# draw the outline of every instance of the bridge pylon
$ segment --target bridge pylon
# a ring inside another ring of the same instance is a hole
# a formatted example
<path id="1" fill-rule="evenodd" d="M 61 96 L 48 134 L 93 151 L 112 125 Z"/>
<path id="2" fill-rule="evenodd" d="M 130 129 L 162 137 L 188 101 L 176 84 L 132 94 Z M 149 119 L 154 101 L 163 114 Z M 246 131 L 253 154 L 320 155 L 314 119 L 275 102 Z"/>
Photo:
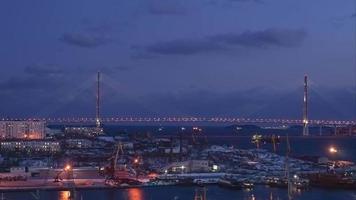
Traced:
<path id="1" fill-rule="evenodd" d="M 304 88 L 303 105 L 303 136 L 307 136 L 309 135 L 309 131 L 308 122 L 309 124 L 308 117 L 308 77 L 306 74 L 304 77 Z"/>
<path id="2" fill-rule="evenodd" d="M 96 90 L 96 119 L 95 117 L 96 126 L 97 128 L 101 128 L 101 124 L 100 109 L 100 99 L 101 101 L 100 94 L 101 96 L 100 89 L 100 84 L 101 74 L 98 70 L 97 74 L 96 87 L 97 87 Z"/>

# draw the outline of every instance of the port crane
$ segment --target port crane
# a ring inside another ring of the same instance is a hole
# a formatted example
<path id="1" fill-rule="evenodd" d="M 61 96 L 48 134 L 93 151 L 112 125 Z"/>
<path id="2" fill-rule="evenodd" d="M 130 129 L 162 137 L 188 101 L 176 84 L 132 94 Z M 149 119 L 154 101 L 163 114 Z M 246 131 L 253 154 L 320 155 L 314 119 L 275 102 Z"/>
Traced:
<path id="1" fill-rule="evenodd" d="M 123 147 L 121 142 L 119 142 L 116 147 L 116 149 L 114 155 L 107 160 L 111 162 L 110 163 L 109 166 L 106 167 L 104 171 L 105 176 L 106 174 L 106 180 L 115 179 L 115 174 L 117 167 L 117 161 L 119 157 L 120 153 L 122 155 L 124 154 Z"/>
<path id="2" fill-rule="evenodd" d="M 119 142 L 116 148 L 114 155 L 108 159 L 110 162 L 109 166 L 105 167 L 104 172 L 104 176 L 105 174 L 106 178 L 105 182 L 110 185 L 116 186 L 117 185 L 123 184 L 134 185 L 140 184 L 140 183 L 137 178 L 135 178 L 137 174 L 136 173 L 132 173 L 132 171 L 126 167 L 126 164 L 122 166 L 118 166 L 117 162 L 121 154 L 123 157 L 124 153 L 123 146 L 121 142 Z"/>
<path id="3" fill-rule="evenodd" d="M 61 176 L 62 174 L 67 173 L 68 175 L 68 179 L 72 178 L 72 169 L 71 165 L 67 164 L 64 168 L 64 169 L 59 171 L 54 178 L 54 182 L 59 182 L 63 180 L 63 178 Z"/>

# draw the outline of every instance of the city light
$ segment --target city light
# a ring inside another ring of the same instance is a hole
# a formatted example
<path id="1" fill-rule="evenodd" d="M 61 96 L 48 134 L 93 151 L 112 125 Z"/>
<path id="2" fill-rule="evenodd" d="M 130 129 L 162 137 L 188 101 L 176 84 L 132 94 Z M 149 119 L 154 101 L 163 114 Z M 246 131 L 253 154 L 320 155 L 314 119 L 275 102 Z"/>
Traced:
<path id="1" fill-rule="evenodd" d="M 100 120 L 101 123 L 126 122 L 159 122 L 163 123 L 165 122 L 169 123 L 182 122 L 205 122 L 224 123 L 228 122 L 249 123 L 257 123 L 255 124 L 264 123 L 281 123 L 287 125 L 293 125 L 305 123 L 312 125 L 335 125 L 343 126 L 352 125 L 356 125 L 356 121 L 350 120 L 311 120 L 295 119 L 273 118 L 250 118 L 228 117 L 221 118 L 219 117 L 159 117 L 155 116 L 147 117 L 126 117 L 116 116 L 118 117 L 102 118 Z M 95 123 L 97 119 L 93 118 L 77 117 L 79 118 L 57 118 L 35 119 L 36 120 L 40 120 L 47 123 Z M 29 122 L 35 120 L 26 118 L 20 119 L 6 118 L 2 118 L 0 121 L 3 122 L 11 122 L 20 120 Z M 186 130 L 183 127 L 182 130 Z"/>
<path id="2" fill-rule="evenodd" d="M 331 146 L 329 149 L 329 153 L 334 154 L 338 152 L 338 151 L 335 147 Z"/>
<path id="3" fill-rule="evenodd" d="M 71 165 L 67 164 L 64 169 L 66 171 L 70 171 L 72 169 Z"/>

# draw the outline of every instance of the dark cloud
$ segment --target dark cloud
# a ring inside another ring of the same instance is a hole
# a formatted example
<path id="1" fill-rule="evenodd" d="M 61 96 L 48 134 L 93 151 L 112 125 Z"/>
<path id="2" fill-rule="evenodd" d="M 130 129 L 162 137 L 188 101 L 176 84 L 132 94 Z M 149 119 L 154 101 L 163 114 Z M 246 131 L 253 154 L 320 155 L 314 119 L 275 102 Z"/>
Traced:
<path id="1" fill-rule="evenodd" d="M 255 89 L 235 91 L 227 93 L 219 93 L 207 90 L 195 90 L 161 94 L 154 94 L 142 98 L 143 102 L 147 104 L 146 107 L 149 107 L 164 115 L 199 116 L 233 116 L 242 117 L 265 118 L 280 118 L 301 119 L 303 105 L 302 102 L 303 89 L 299 88 L 291 91 L 277 91 L 265 88 L 253 88 Z M 355 114 L 352 108 L 354 104 L 353 99 L 353 92 L 347 89 L 343 88 L 332 89 L 328 88 L 324 88 L 317 91 L 311 91 L 309 97 L 310 119 L 350 119 Z"/>
<path id="2" fill-rule="evenodd" d="M 140 47 L 136 45 L 130 47 L 131 51 L 130 58 L 133 60 L 146 60 L 153 59 L 157 57 L 158 56 L 148 52 L 148 49 L 145 49 Z M 149 48 L 148 46 L 147 48 Z"/>
<path id="3" fill-rule="evenodd" d="M 88 48 L 93 48 L 101 46 L 106 44 L 110 42 L 111 40 L 110 38 L 102 35 L 90 34 L 70 33 L 65 33 L 58 39 L 61 41 L 67 44 L 79 47 Z"/>
<path id="4" fill-rule="evenodd" d="M 131 97 L 130 95 L 123 93 L 118 94 L 116 89 L 108 88 L 107 84 L 103 84 L 103 116 L 137 115 L 138 116 L 228 116 L 262 118 L 283 118 L 300 119 L 302 111 L 302 102 L 303 88 L 299 88 L 291 91 L 277 91 L 262 87 L 245 90 L 241 90 L 222 93 L 209 90 L 192 89 L 163 93 L 152 93 L 138 97 Z M 12 78 L 6 81 L 0 83 L 0 93 L 3 97 L 0 100 L 6 107 L 3 114 L 14 116 L 14 110 L 19 111 L 18 114 L 31 116 L 39 110 L 44 113 L 50 113 L 45 117 L 60 116 L 92 116 L 95 104 L 93 88 L 93 79 L 83 85 L 86 87 L 76 90 L 73 89 L 73 85 L 59 79 L 53 79 L 41 76 L 37 77 L 32 75 L 27 77 L 17 78 Z M 353 90 L 349 88 L 339 88 L 335 89 L 323 88 L 315 88 L 315 90 L 311 90 L 309 98 L 310 119 L 348 119 L 353 117 L 355 113 L 352 109 L 354 105 L 353 96 Z M 49 103 L 44 107 L 43 102 Z"/>
<path id="5" fill-rule="evenodd" d="M 101 34 L 105 35 L 114 33 L 115 32 L 119 31 L 123 28 L 126 28 L 128 23 L 125 19 L 122 23 L 119 19 L 110 20 L 110 19 L 101 20 L 89 18 L 83 18 L 81 21 L 81 29 L 85 32 L 92 34 Z"/>
<path id="6" fill-rule="evenodd" d="M 15 76 L 1 82 L 0 83 L 0 88 L 1 90 L 16 94 L 20 91 L 54 91 L 63 84 L 66 75 L 70 71 L 61 69 L 59 66 L 50 64 L 33 64 L 25 67 L 24 70 L 25 73 L 21 76 Z"/>
<path id="7" fill-rule="evenodd" d="M 13 91 L 32 90 L 48 91 L 49 90 L 56 90 L 59 85 L 60 85 L 60 81 L 58 79 L 54 79 L 50 77 L 46 76 L 29 76 L 27 77 L 13 77 L 5 81 L 1 82 L 0 83 L 0 88 L 4 91 Z"/>
<path id="8" fill-rule="evenodd" d="M 189 55 L 209 52 L 222 50 L 224 48 L 220 44 L 213 42 L 209 40 L 202 40 L 183 39 L 179 40 L 175 40 L 166 42 L 160 42 L 146 47 L 146 50 L 153 53 L 167 55 Z"/>
<path id="9" fill-rule="evenodd" d="M 211 37 L 214 41 L 225 43 L 229 45 L 236 45 L 248 47 L 262 48 L 266 48 L 274 46 L 281 47 L 293 47 L 297 46 L 302 43 L 302 42 L 306 36 L 306 32 L 303 30 L 299 30 L 277 29 L 268 29 L 261 31 L 247 31 L 240 34 L 231 33 L 218 35 Z"/>
<path id="10" fill-rule="evenodd" d="M 231 49 L 238 47 L 263 48 L 276 47 L 295 47 L 301 44 L 306 37 L 306 33 L 304 30 L 284 29 L 267 29 L 262 31 L 248 31 L 240 33 L 219 34 L 203 38 L 197 39 L 183 39 L 175 40 L 164 42 L 160 42 L 150 45 L 149 45 L 144 48 L 145 52 L 150 54 L 169 55 L 192 55 L 202 53 L 214 52 Z"/>
<path id="11" fill-rule="evenodd" d="M 38 64 L 34 64 L 26 67 L 24 71 L 26 72 L 24 73 L 35 75 L 40 75 L 49 76 L 62 75 L 64 72 L 65 71 L 58 66 L 49 64 L 49 65 Z"/>

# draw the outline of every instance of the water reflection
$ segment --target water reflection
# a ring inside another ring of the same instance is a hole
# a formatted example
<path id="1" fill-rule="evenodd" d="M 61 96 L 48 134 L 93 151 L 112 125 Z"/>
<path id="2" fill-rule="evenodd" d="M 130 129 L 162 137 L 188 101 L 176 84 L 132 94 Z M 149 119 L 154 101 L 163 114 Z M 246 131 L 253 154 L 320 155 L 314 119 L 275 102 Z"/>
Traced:
<path id="1" fill-rule="evenodd" d="M 69 191 L 60 191 L 59 194 L 59 198 L 57 199 L 62 200 L 71 200 L 71 192 Z"/>
<path id="2" fill-rule="evenodd" d="M 256 200 L 255 196 L 254 195 L 253 193 L 251 196 L 251 200 Z"/>
<path id="3" fill-rule="evenodd" d="M 243 199 L 250 200 L 261 200 L 265 199 L 272 200 L 281 200 L 281 198 L 279 194 L 277 193 L 271 192 L 268 194 L 269 193 L 263 194 L 258 194 L 258 193 L 256 194 L 252 193 L 250 194 L 246 197 Z"/>
<path id="4" fill-rule="evenodd" d="M 141 189 L 137 188 L 131 188 L 129 189 L 128 190 L 128 200 L 143 200 L 143 193 Z"/>

